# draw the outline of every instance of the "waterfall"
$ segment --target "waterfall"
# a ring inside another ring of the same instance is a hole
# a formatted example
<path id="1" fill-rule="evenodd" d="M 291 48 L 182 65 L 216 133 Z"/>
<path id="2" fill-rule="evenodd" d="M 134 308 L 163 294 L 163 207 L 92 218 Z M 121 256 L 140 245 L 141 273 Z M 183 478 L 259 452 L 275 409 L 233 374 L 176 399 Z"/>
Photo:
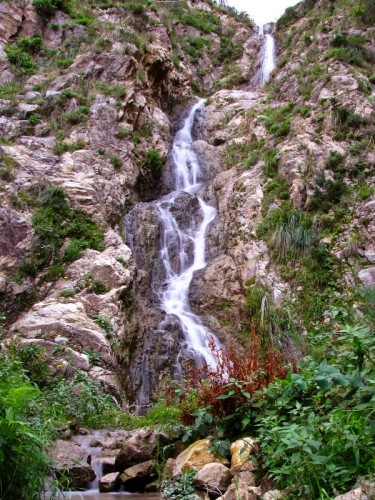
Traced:
<path id="1" fill-rule="evenodd" d="M 259 27 L 259 34 L 263 39 L 263 41 L 258 60 L 259 68 L 253 77 L 250 82 L 250 90 L 253 90 L 255 87 L 264 85 L 268 80 L 272 72 L 275 68 L 276 64 L 275 49 L 275 43 L 274 38 L 272 34 L 272 24 L 268 24 Z"/>
<path id="2" fill-rule="evenodd" d="M 275 67 L 275 44 L 273 36 L 270 34 L 268 32 L 265 36 L 263 52 L 261 71 L 261 85 L 265 84 L 268 80 L 270 75 Z"/>
<path id="3" fill-rule="evenodd" d="M 182 127 L 175 135 L 172 150 L 172 155 L 175 178 L 175 191 L 155 203 L 159 210 L 162 223 L 162 238 L 160 255 L 166 272 L 166 281 L 158 292 L 161 307 L 167 315 L 176 315 L 180 322 L 186 344 L 186 349 L 199 368 L 208 365 L 214 369 L 216 362 L 209 346 L 209 338 L 212 338 L 216 345 L 220 346 L 218 340 L 202 323 L 199 317 L 192 312 L 189 303 L 189 288 L 195 272 L 205 267 L 205 237 L 208 226 L 216 218 L 216 209 L 208 205 L 199 194 L 200 189 L 204 186 L 204 178 L 201 167 L 193 146 L 192 129 L 196 112 L 204 107 L 204 100 L 200 99 L 192 108 Z M 180 228 L 173 214 L 173 207 L 177 199 L 182 192 L 188 193 L 196 198 L 199 204 L 201 220 L 198 224 L 192 220 L 188 228 Z"/>

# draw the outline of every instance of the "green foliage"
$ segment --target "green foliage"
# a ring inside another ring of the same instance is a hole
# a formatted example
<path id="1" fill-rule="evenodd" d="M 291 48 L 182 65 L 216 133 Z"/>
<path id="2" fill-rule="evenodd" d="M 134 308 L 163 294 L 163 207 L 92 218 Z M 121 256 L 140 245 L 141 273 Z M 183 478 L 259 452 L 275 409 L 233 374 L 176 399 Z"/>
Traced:
<path id="1" fill-rule="evenodd" d="M 15 359 L 9 359 L 0 352 L 0 433 L 1 437 L 0 456 L 0 497 L 5 500 L 12 500 L 16 498 L 24 500 L 41 498 L 44 487 L 44 482 L 48 469 L 48 460 L 43 450 L 48 438 L 46 429 L 34 418 L 35 411 L 40 392 L 29 380 L 20 363 Z"/>
<path id="2" fill-rule="evenodd" d="M 325 164 L 327 168 L 331 169 L 335 169 L 341 165 L 342 165 L 344 161 L 344 157 L 337 151 L 330 151 L 330 155 L 325 159 Z"/>
<path id="3" fill-rule="evenodd" d="M 7 55 L 9 62 L 18 68 L 18 69 L 21 74 L 30 75 L 35 74 L 37 69 L 37 65 L 35 61 L 33 61 L 29 54 L 21 49 L 16 45 L 7 45 L 4 49 Z"/>
<path id="4" fill-rule="evenodd" d="M 110 157 L 110 161 L 114 168 L 117 172 L 121 170 L 123 163 L 122 159 L 119 157 L 114 155 Z"/>
<path id="5" fill-rule="evenodd" d="M 327 52 L 326 58 L 332 57 L 338 60 L 346 63 L 363 67 L 367 63 L 374 63 L 374 57 L 370 50 L 365 46 L 366 40 L 363 36 L 359 35 L 352 36 L 348 36 L 347 33 L 342 32 L 335 35 L 331 42 L 331 44 L 334 48 Z"/>
<path id="6" fill-rule="evenodd" d="M 101 227 L 87 214 L 81 210 L 71 208 L 68 202 L 67 196 L 63 189 L 58 187 L 49 187 L 40 195 L 40 203 L 33 215 L 32 220 L 35 238 L 32 250 L 21 265 L 16 274 L 15 278 L 18 282 L 26 275 L 34 276 L 44 267 L 48 265 L 60 265 L 60 275 L 63 269 L 62 264 L 78 259 L 85 248 L 92 248 L 98 250 L 103 250 L 103 232 Z M 66 240 L 70 241 L 63 254 L 60 250 Z"/>
<path id="7" fill-rule="evenodd" d="M 154 149 L 151 149 L 146 152 L 145 159 L 140 169 L 136 184 L 136 188 L 139 193 L 143 196 L 147 196 L 150 194 L 154 194 L 153 192 L 158 186 L 161 178 L 163 161 L 160 152 Z"/>
<path id="8" fill-rule="evenodd" d="M 198 30 L 208 34 L 209 33 L 215 32 L 215 33 L 219 32 L 221 23 L 220 24 L 220 19 L 215 13 L 207 11 L 195 10 L 191 9 L 189 13 L 183 14 L 180 19 L 181 22 L 186 25 L 192 26 Z"/>
<path id="9" fill-rule="evenodd" d="M 355 191 L 356 191 L 360 200 L 363 201 L 367 199 L 373 195 L 375 191 L 374 187 L 367 184 L 357 184 L 355 187 Z"/>
<path id="10" fill-rule="evenodd" d="M 47 384 L 50 373 L 48 368 L 44 351 L 44 348 L 32 343 L 27 343 L 23 344 L 14 338 L 8 345 L 10 359 L 21 363 L 24 368 L 25 372 L 24 372 L 28 379 L 42 389 Z"/>
<path id="11" fill-rule="evenodd" d="M 3 155 L 1 158 L 0 163 L 0 179 L 4 181 L 11 182 L 15 179 L 14 173 L 13 172 L 15 165 L 13 158 L 7 155 Z"/>
<path id="12" fill-rule="evenodd" d="M 315 188 L 309 204 L 310 208 L 314 210 L 319 210 L 326 213 L 331 209 L 333 205 L 339 204 L 343 196 L 347 191 L 347 187 L 344 181 L 344 175 L 340 172 L 335 172 L 332 179 L 325 176 L 324 172 L 322 172 L 315 178 Z"/>
<path id="13" fill-rule="evenodd" d="M 285 105 L 276 107 L 271 107 L 265 110 L 262 118 L 269 132 L 274 135 L 278 139 L 282 139 L 288 136 L 290 130 L 291 118 L 291 112 L 296 104 L 293 101 Z"/>
<path id="14" fill-rule="evenodd" d="M 185 51 L 192 57 L 193 64 L 198 64 L 199 60 L 203 53 L 205 47 L 211 48 L 212 43 L 210 40 L 200 37 L 189 37 L 188 40 L 189 45 L 185 47 Z"/>
<path id="15" fill-rule="evenodd" d="M 289 337 L 295 332 L 295 326 L 292 317 L 285 306 L 277 307 L 272 296 L 267 288 L 253 285 L 247 287 L 246 296 L 246 310 L 253 326 L 260 336 L 263 348 L 266 349 L 270 347 L 277 348 L 281 348 L 287 346 L 289 342 Z"/>
<path id="16" fill-rule="evenodd" d="M 273 177 L 277 174 L 278 170 L 277 170 L 279 158 L 279 150 L 277 149 L 266 149 L 264 153 L 264 161 L 263 174 L 267 177 Z"/>
<path id="17" fill-rule="evenodd" d="M 85 106 L 83 106 L 75 110 L 66 112 L 63 116 L 63 118 L 68 124 L 73 125 L 77 124 L 83 121 L 87 118 L 87 116 L 89 113 L 89 108 Z"/>
<path id="18" fill-rule="evenodd" d="M 53 16 L 53 15 L 58 9 L 62 9 L 64 6 L 64 0 L 33 0 L 33 4 L 37 12 L 43 17 L 48 18 Z"/>
<path id="19" fill-rule="evenodd" d="M 286 181 L 277 176 L 269 182 L 264 186 L 264 196 L 262 202 L 262 213 L 265 217 L 272 203 L 276 201 L 289 201 L 289 189 L 288 185 Z"/>
<path id="20" fill-rule="evenodd" d="M 308 357 L 303 360 L 299 373 L 290 373 L 286 380 L 278 381 L 259 394 L 258 405 L 261 413 L 258 417 L 259 438 L 262 448 L 263 465 L 280 488 L 289 487 L 296 497 L 320 498 L 323 493 L 330 497 L 350 489 L 356 478 L 370 474 L 375 463 L 373 423 L 374 395 L 372 382 L 375 371 L 371 360 L 375 352 L 374 338 L 366 328 L 360 326 L 347 327 L 339 331 L 319 335 L 316 340 L 325 351 L 327 358 L 319 362 Z"/>
<path id="21" fill-rule="evenodd" d="M 76 292 L 74 289 L 65 289 L 60 292 L 59 291 L 59 296 L 62 297 L 66 298 L 70 298 L 75 296 Z"/>
<path id="22" fill-rule="evenodd" d="M 196 473 L 194 470 L 190 470 L 186 471 L 182 471 L 181 476 L 174 480 L 169 482 L 165 482 L 162 487 L 162 495 L 167 498 L 171 500 L 195 500 L 196 498 L 194 485 L 193 483 Z"/>

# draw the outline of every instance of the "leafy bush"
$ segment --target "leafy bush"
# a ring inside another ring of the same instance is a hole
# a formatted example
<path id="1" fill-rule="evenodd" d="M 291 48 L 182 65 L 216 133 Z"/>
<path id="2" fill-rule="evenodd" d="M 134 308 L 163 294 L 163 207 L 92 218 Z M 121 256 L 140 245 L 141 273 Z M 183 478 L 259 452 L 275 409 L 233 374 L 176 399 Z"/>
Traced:
<path id="1" fill-rule="evenodd" d="M 343 174 L 339 172 L 335 172 L 332 179 L 325 176 L 324 172 L 322 172 L 315 178 L 315 188 L 312 196 L 310 200 L 310 208 L 313 209 L 320 210 L 327 213 L 331 209 L 332 205 L 338 204 L 341 200 L 343 196 L 347 191 L 347 187 L 345 183 Z"/>
<path id="2" fill-rule="evenodd" d="M 32 60 L 29 54 L 21 49 L 15 45 L 7 45 L 4 49 L 7 55 L 9 62 L 14 65 L 18 68 L 21 74 L 31 75 L 35 73 L 37 69 L 37 65 L 35 61 Z"/>
<path id="3" fill-rule="evenodd" d="M 208 34 L 209 33 L 213 32 L 217 33 L 219 31 L 221 23 L 220 24 L 220 19 L 215 13 L 207 11 L 196 10 L 192 10 L 187 14 L 183 14 L 180 19 L 183 24 L 195 27 L 198 30 Z"/>
<path id="4" fill-rule="evenodd" d="M 0 162 L 0 179 L 4 181 L 11 182 L 15 179 L 13 172 L 14 166 L 15 168 L 15 163 L 12 157 L 5 155 L 3 155 Z"/>
<path id="5" fill-rule="evenodd" d="M 325 164 L 327 168 L 334 169 L 343 164 L 344 160 L 344 158 L 342 154 L 337 151 L 330 151 L 330 155 L 325 159 Z"/>
<path id="6" fill-rule="evenodd" d="M 40 394 L 39 389 L 29 381 L 27 376 L 23 370 L 20 362 L 15 359 L 9 359 L 0 352 L 0 433 L 1 437 L 0 460 L 0 497 L 5 500 L 22 499 L 40 499 L 43 491 L 45 478 L 47 474 L 49 462 L 43 450 L 48 438 L 47 431 L 34 417 Z"/>
<path id="7" fill-rule="evenodd" d="M 110 161 L 116 171 L 120 171 L 123 164 L 122 159 L 117 156 L 111 156 L 110 159 Z"/>
<path id="8" fill-rule="evenodd" d="M 62 9 L 64 6 L 64 0 L 33 0 L 33 4 L 37 12 L 43 17 L 48 18 L 53 16 L 58 9 Z"/>
<path id="9" fill-rule="evenodd" d="M 66 112 L 63 116 L 64 120 L 71 125 L 74 125 L 79 123 L 86 119 L 88 114 L 89 114 L 89 108 L 85 106 L 83 106 L 79 108 L 79 109 L 71 111 Z"/>
<path id="10" fill-rule="evenodd" d="M 290 103 L 282 106 L 276 107 L 271 107 L 264 111 L 264 115 L 262 118 L 269 132 L 275 136 L 276 138 L 281 139 L 288 136 L 290 130 L 291 120 L 291 112 L 296 104 L 292 100 Z"/>
<path id="11" fill-rule="evenodd" d="M 181 476 L 174 480 L 164 482 L 162 486 L 162 496 L 171 500 L 194 500 L 197 498 L 195 492 L 194 484 L 193 483 L 196 473 L 194 470 L 189 470 L 187 471 L 182 471 Z"/>
<path id="12" fill-rule="evenodd" d="M 305 497 L 315 499 L 334 496 L 351 488 L 357 478 L 371 473 L 375 460 L 373 430 L 371 426 L 374 398 L 371 380 L 375 373 L 371 358 L 375 353 L 374 339 L 366 328 L 355 326 L 318 336 L 328 358 L 317 362 L 307 357 L 301 364 L 300 373 L 290 373 L 285 380 L 276 382 L 260 393 L 257 406 L 262 413 L 258 416 L 259 440 L 262 446 L 263 465 L 268 471 L 270 477 L 276 480 L 279 487 L 289 487 L 297 498 Z"/>
<path id="13" fill-rule="evenodd" d="M 144 196 L 153 195 L 153 191 L 158 187 L 160 181 L 162 170 L 163 160 L 158 150 L 151 149 L 147 151 L 144 162 L 140 169 L 136 184 L 136 188 L 140 194 Z"/>
<path id="14" fill-rule="evenodd" d="M 34 231 L 36 236 L 32 250 L 21 265 L 14 279 L 20 280 L 26 275 L 35 276 L 41 269 L 49 264 L 61 264 L 65 262 L 71 262 L 81 256 L 82 250 L 89 248 L 103 250 L 103 232 L 101 227 L 87 214 L 81 210 L 71 208 L 67 200 L 67 196 L 63 189 L 58 187 L 49 187 L 41 194 L 40 204 L 33 214 L 32 221 Z M 63 255 L 59 252 L 66 239 L 71 240 Z"/>

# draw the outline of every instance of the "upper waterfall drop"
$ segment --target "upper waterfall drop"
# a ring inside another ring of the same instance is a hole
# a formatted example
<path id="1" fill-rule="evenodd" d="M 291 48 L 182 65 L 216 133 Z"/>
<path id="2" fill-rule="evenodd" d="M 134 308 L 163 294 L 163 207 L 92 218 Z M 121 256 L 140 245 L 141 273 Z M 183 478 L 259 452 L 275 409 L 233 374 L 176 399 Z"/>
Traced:
<path id="1" fill-rule="evenodd" d="M 189 302 L 189 288 L 195 272 L 205 267 L 205 237 L 208 226 L 216 218 L 216 209 L 208 205 L 199 194 L 199 190 L 204 186 L 204 178 L 201 166 L 193 146 L 192 130 L 196 113 L 204 107 L 205 100 L 200 99 L 192 108 L 182 127 L 176 134 L 173 142 L 172 155 L 175 178 L 175 191 L 164 197 L 155 204 L 159 208 L 162 224 L 162 238 L 160 254 L 166 273 L 166 278 L 164 284 L 158 292 L 161 307 L 167 315 L 176 315 L 180 322 L 186 344 L 186 349 L 193 358 L 198 368 L 207 365 L 214 369 L 217 364 L 209 345 L 210 336 L 216 345 L 220 345 L 214 334 L 205 327 L 199 317 L 192 312 Z M 195 197 L 199 204 L 201 219 L 197 225 L 193 220 L 188 228 L 181 228 L 173 214 L 173 206 L 181 193 L 187 193 Z"/>
<path id="2" fill-rule="evenodd" d="M 264 46 L 262 58 L 261 75 L 261 84 L 264 85 L 268 80 L 270 75 L 274 69 L 276 64 L 275 63 L 275 42 L 273 37 L 271 34 L 267 33 L 265 36 Z"/>

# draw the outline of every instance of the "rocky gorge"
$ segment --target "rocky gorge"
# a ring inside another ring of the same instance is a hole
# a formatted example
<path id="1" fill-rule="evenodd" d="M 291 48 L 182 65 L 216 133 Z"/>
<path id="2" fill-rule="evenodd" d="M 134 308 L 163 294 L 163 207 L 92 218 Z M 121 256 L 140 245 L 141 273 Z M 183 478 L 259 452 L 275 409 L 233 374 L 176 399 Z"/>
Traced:
<path id="1" fill-rule="evenodd" d="M 262 33 L 244 13 L 207 1 L 62 2 L 54 0 L 14 0 L 0 4 L 0 311 L 2 383 L 1 404 L 5 414 L 18 398 L 6 392 L 16 379 L 10 375 L 20 369 L 21 388 L 30 383 L 38 394 L 38 403 L 21 392 L 19 411 L 29 422 L 53 423 L 52 476 L 70 489 L 87 488 L 94 479 L 94 463 L 100 462 L 98 488 L 103 492 L 118 490 L 155 492 L 163 482 L 166 498 L 178 498 L 173 485 L 187 484 L 186 499 L 205 494 L 212 498 L 331 498 L 355 486 L 359 478 L 357 498 L 371 498 L 372 430 L 368 408 L 373 404 L 371 360 L 375 348 L 367 336 L 373 331 L 375 230 L 374 213 L 374 12 L 371 2 L 304 0 Z M 314 436 L 314 429 L 328 427 L 313 420 L 318 413 L 332 420 L 332 404 L 349 404 L 339 419 L 356 407 L 363 411 L 353 427 L 342 427 L 353 441 L 341 449 L 328 432 L 325 438 Z M 302 446 L 307 472 L 320 477 L 325 463 L 336 479 L 332 487 L 321 480 L 309 485 L 289 470 L 282 474 L 270 457 L 274 448 L 294 460 L 292 438 Z M 278 412 L 277 445 L 263 429 L 273 429 L 266 416 L 276 398 L 255 396 L 279 378 L 292 385 L 277 397 L 286 404 Z M 39 498 L 12 485 L 0 494 L 5 498 Z M 235 466 L 233 452 L 250 444 L 254 453 Z M 188 454 L 204 444 L 205 459 L 189 462 Z M 288 414 L 292 418 L 293 437 L 282 437 Z M 293 420 L 298 413 L 312 427 L 301 431 Z M 347 460 L 350 465 L 342 472 L 338 463 Z M 0 454 L 1 468 L 9 449 Z M 300 408 L 312 409 L 308 419 Z M 233 371 L 249 363 L 248 371 Z M 109 430 L 87 431 L 85 427 Z M 328 450 L 338 448 L 337 457 Z"/>

